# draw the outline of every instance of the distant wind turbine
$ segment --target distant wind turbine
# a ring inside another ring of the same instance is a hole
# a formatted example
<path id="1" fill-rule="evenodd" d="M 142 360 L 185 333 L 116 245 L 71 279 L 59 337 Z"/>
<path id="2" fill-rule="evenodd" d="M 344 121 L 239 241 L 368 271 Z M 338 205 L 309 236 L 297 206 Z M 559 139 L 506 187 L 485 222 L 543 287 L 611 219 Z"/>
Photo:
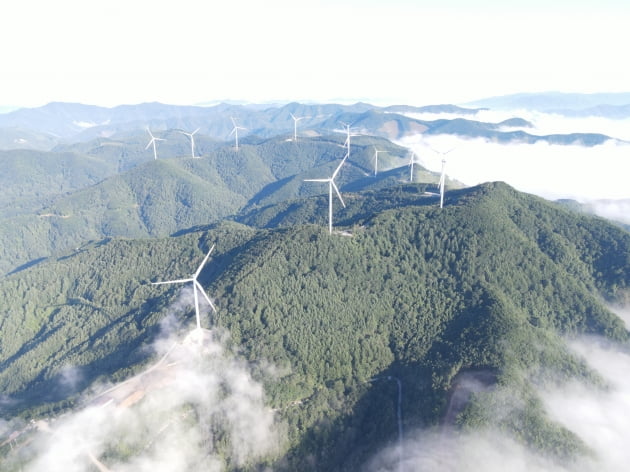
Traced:
<path id="1" fill-rule="evenodd" d="M 194 145 L 194 134 L 196 134 L 199 130 L 201 128 L 197 128 L 196 130 L 191 133 L 190 133 L 182 131 L 179 132 L 190 137 L 191 143 L 191 152 L 192 158 L 195 158 Z"/>
<path id="2" fill-rule="evenodd" d="M 375 152 L 374 157 L 374 176 L 378 175 L 377 174 L 378 168 L 378 154 L 381 153 L 387 153 L 388 151 L 384 150 L 386 151 L 378 150 L 375 145 L 374 148 Z"/>
<path id="3" fill-rule="evenodd" d="M 342 198 L 338 188 L 335 183 L 334 180 L 347 158 L 347 154 L 335 170 L 330 178 L 324 179 L 306 179 L 303 181 L 312 182 L 327 182 L 329 185 L 329 234 L 332 234 L 332 211 L 333 193 L 333 189 L 334 189 L 340 201 L 345 209 L 345 204 Z"/>
<path id="4" fill-rule="evenodd" d="M 349 158 L 350 156 L 350 141 L 351 136 L 359 136 L 356 134 L 352 134 L 351 131 L 351 127 L 348 123 L 341 122 L 344 126 L 346 128 L 346 132 L 347 136 L 346 140 L 344 143 L 343 147 L 346 147 L 347 149 L 346 157 Z"/>
<path id="5" fill-rule="evenodd" d="M 445 187 L 445 163 L 446 163 L 445 159 L 442 159 L 442 168 L 441 175 L 438 187 L 439 188 L 440 196 L 440 208 L 443 208 L 444 193 Z"/>
<path id="6" fill-rule="evenodd" d="M 445 187 L 445 167 L 446 161 L 443 157 L 454 149 L 444 152 L 440 152 L 432 148 L 431 149 L 435 152 L 442 155 L 442 166 L 440 179 L 438 184 L 438 188 L 440 195 L 440 208 L 443 208 L 443 203 Z"/>
<path id="7" fill-rule="evenodd" d="M 151 139 L 145 148 L 145 150 L 149 148 L 152 144 L 153 145 L 154 159 L 157 160 L 156 141 L 165 141 L 165 139 L 155 137 L 152 133 L 148 127 L 147 128 L 148 133 L 151 137 Z"/>
<path id="8" fill-rule="evenodd" d="M 192 282 L 193 286 L 197 329 L 201 329 L 199 306 L 198 292 L 202 294 L 214 312 L 216 312 L 216 308 L 210 299 L 197 279 L 203 267 L 207 261 L 215 246 L 213 244 L 209 251 L 191 278 L 157 282 L 153 282 L 152 285 L 183 283 Z"/>
<path id="9" fill-rule="evenodd" d="M 413 182 L 413 176 L 414 164 L 418 163 L 419 165 L 419 161 L 418 161 L 414 151 L 411 151 L 410 159 L 409 163 L 410 169 L 410 182 Z"/>
<path id="10" fill-rule="evenodd" d="M 233 128 L 230 134 L 230 136 L 235 133 L 235 150 L 239 151 L 238 150 L 238 129 L 245 130 L 248 128 L 240 127 L 238 126 L 234 118 L 231 118 L 234 127 Z"/>
<path id="11" fill-rule="evenodd" d="M 297 117 L 290 113 L 290 115 L 294 121 L 294 142 L 297 142 L 297 122 L 300 120 L 304 119 L 306 117 Z"/>

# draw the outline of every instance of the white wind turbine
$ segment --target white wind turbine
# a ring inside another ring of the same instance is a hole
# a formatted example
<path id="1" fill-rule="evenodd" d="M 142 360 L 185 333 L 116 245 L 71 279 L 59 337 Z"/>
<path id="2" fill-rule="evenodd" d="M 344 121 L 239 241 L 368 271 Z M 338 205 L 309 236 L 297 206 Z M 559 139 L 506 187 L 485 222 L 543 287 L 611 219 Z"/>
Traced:
<path id="1" fill-rule="evenodd" d="M 148 127 L 147 128 L 148 133 L 151 137 L 151 139 L 145 148 L 145 150 L 149 148 L 152 144 L 153 146 L 154 157 L 155 161 L 157 159 L 156 142 L 157 141 L 165 141 L 165 139 L 155 137 L 152 133 Z"/>
<path id="2" fill-rule="evenodd" d="M 338 188 L 335 183 L 334 180 L 339 171 L 343 165 L 347 158 L 347 154 L 335 170 L 330 178 L 324 179 L 306 179 L 303 181 L 314 182 L 327 182 L 329 185 L 329 234 L 332 234 L 332 211 L 333 193 L 333 189 L 334 189 L 340 201 L 345 209 L 345 204 L 342 198 Z"/>
<path id="3" fill-rule="evenodd" d="M 347 138 L 342 147 L 346 147 L 347 149 L 346 158 L 350 157 L 350 140 L 351 136 L 359 136 L 356 134 L 352 134 L 351 132 L 351 128 L 349 124 L 342 122 L 341 123 L 345 126 L 346 130 Z"/>
<path id="4" fill-rule="evenodd" d="M 454 149 L 444 152 L 440 152 L 432 148 L 431 149 L 435 152 L 442 155 L 442 166 L 440 179 L 438 184 L 438 188 L 440 195 L 440 208 L 443 208 L 443 203 L 445 187 L 445 167 L 446 161 L 443 157 Z"/>
<path id="5" fill-rule="evenodd" d="M 190 133 L 182 131 L 179 132 L 190 137 L 191 143 L 191 152 L 192 158 L 195 158 L 194 145 L 194 134 L 196 134 L 199 130 L 201 128 L 197 128 L 196 130 L 191 133 Z"/>
<path id="6" fill-rule="evenodd" d="M 152 282 L 152 285 L 170 284 L 192 282 L 193 284 L 193 288 L 195 307 L 197 329 L 201 329 L 200 318 L 199 305 L 198 292 L 202 294 L 214 312 L 216 312 L 216 308 L 210 299 L 197 279 L 203 267 L 207 261 L 215 246 L 213 244 L 209 251 L 191 278 L 157 282 Z"/>
<path id="7" fill-rule="evenodd" d="M 297 117 L 290 113 L 290 115 L 294 121 L 294 142 L 297 142 L 297 122 L 300 120 L 304 119 L 306 117 Z"/>
<path id="8" fill-rule="evenodd" d="M 238 129 L 245 130 L 248 128 L 240 127 L 236 124 L 236 123 L 235 119 L 231 117 L 231 120 L 234 126 L 230 134 L 230 136 L 235 133 L 235 150 L 238 151 Z"/>
<path id="9" fill-rule="evenodd" d="M 381 153 L 386 153 L 389 151 L 378 150 L 375 145 L 374 148 L 375 152 L 374 157 L 374 176 L 378 175 L 377 174 L 378 166 L 378 154 Z"/>

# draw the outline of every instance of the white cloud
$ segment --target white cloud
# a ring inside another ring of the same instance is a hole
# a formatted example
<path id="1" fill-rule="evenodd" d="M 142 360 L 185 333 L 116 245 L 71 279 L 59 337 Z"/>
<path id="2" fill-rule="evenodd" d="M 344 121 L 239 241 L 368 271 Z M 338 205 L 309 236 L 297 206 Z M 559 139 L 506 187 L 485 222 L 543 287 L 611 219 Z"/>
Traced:
<path id="1" fill-rule="evenodd" d="M 625 322 L 626 329 L 630 330 L 630 306 L 608 306 L 608 308 L 620 318 Z M 626 296 L 628 298 L 628 302 L 630 302 L 630 292 L 628 292 Z"/>
<path id="2" fill-rule="evenodd" d="M 277 451 L 284 437 L 272 410 L 266 406 L 263 387 L 254 377 L 250 366 L 226 349 L 227 334 L 219 331 L 194 330 L 181 340 L 173 335 L 163 338 L 157 345 L 158 362 L 144 372 L 93 397 L 89 406 L 51 421 L 37 435 L 32 446 L 36 451 L 36 457 L 23 470 L 30 472 L 83 472 L 91 469 L 96 460 L 109 470 L 118 472 L 224 470 L 226 460 L 239 467 Z"/>
<path id="3" fill-rule="evenodd" d="M 572 346 L 588 363 L 592 367 L 602 375 L 608 384 L 608 388 L 603 390 L 575 383 L 553 391 L 547 392 L 543 395 L 544 402 L 551 416 L 583 439 L 597 453 L 591 470 L 616 471 L 626 471 L 630 461 L 630 450 L 627 446 L 627 441 L 630 436 L 630 378 L 627 374 L 630 370 L 630 355 L 626 352 L 604 345 L 593 342 L 575 342 Z"/>
<path id="4" fill-rule="evenodd" d="M 488 429 L 463 433 L 450 430 L 421 431 L 409 435 L 404 445 L 403 461 L 399 462 L 399 449 L 391 447 L 376 455 L 366 468 L 371 472 L 419 470 L 425 472 L 509 471 L 546 472 L 626 472 L 630 459 L 630 450 L 627 446 L 627 440 L 630 436 L 630 378 L 627 374 L 630 370 L 630 355 L 622 349 L 596 340 L 584 340 L 572 344 L 572 348 L 609 383 L 606 389 L 574 382 L 548 388 L 539 392 L 549 416 L 579 436 L 594 453 L 582 456 L 569 463 L 561 463 L 530 449 L 515 441 L 504 432 L 493 431 Z"/>
<path id="5" fill-rule="evenodd" d="M 504 434 L 487 431 L 482 431 L 471 434 L 459 434 L 452 431 L 443 432 L 419 432 L 405 442 L 403 459 L 401 463 L 396 448 L 388 449 L 375 457 L 366 468 L 370 472 L 396 472 L 403 471 L 442 472 L 475 472 L 479 471 L 492 472 L 563 472 L 568 470 L 549 459 L 533 454 L 521 445 Z"/>
<path id="6" fill-rule="evenodd" d="M 543 142 L 532 144 L 502 144 L 481 139 L 468 139 L 447 135 L 427 136 L 417 135 L 401 139 L 400 144 L 412 148 L 416 153 L 422 165 L 433 171 L 440 172 L 442 156 L 431 149 L 442 151 L 454 148 L 446 158 L 446 172 L 449 177 L 469 185 L 492 181 L 504 181 L 522 191 L 536 194 L 549 199 L 569 198 L 584 202 L 605 199 L 630 199 L 630 186 L 627 179 L 630 174 L 630 146 L 613 141 L 608 141 L 601 145 L 590 147 L 575 145 L 553 145 Z"/>
<path id="7" fill-rule="evenodd" d="M 589 202 L 589 206 L 592 212 L 605 218 L 618 221 L 623 223 L 630 224 L 630 199 L 624 200 L 594 200 Z"/>

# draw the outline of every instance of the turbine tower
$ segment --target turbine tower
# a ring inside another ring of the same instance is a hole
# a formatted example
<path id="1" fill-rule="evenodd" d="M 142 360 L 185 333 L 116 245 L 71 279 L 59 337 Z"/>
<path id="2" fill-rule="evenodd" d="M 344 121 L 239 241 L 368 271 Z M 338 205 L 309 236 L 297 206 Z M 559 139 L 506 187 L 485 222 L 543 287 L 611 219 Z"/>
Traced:
<path id="1" fill-rule="evenodd" d="M 154 159 L 157 160 L 156 141 L 165 141 L 165 139 L 155 137 L 150 130 L 148 126 L 147 129 L 148 132 L 151 137 L 151 139 L 145 148 L 145 150 L 149 148 L 152 144 L 153 145 Z"/>
<path id="2" fill-rule="evenodd" d="M 445 155 L 451 152 L 454 148 L 449 150 L 445 152 L 441 152 L 431 148 L 435 152 L 442 155 L 442 166 L 440 179 L 438 184 L 438 188 L 440 195 L 440 208 L 443 208 L 443 203 L 445 187 L 445 167 L 446 161 L 444 158 Z"/>
<path id="3" fill-rule="evenodd" d="M 198 292 L 202 294 L 214 312 L 216 312 L 216 308 L 210 299 L 197 279 L 203 267 L 207 261 L 215 246 L 213 244 L 209 251 L 191 278 L 157 282 L 152 282 L 152 285 L 183 283 L 192 282 L 193 288 L 195 307 L 197 329 L 201 330 L 199 306 Z"/>
<path id="4" fill-rule="evenodd" d="M 304 117 L 297 117 L 290 113 L 290 115 L 294 121 L 294 142 L 297 142 L 297 122 L 302 119 L 306 118 Z"/>
<path id="5" fill-rule="evenodd" d="M 415 152 L 412 150 L 411 152 L 409 164 L 410 168 L 410 182 L 413 182 L 413 176 L 414 164 L 419 163 L 419 162 L 416 158 Z"/>
<path id="6" fill-rule="evenodd" d="M 442 166 L 441 175 L 438 187 L 440 194 L 440 208 L 443 208 L 444 193 L 445 187 L 445 166 L 446 160 L 442 158 Z"/>
<path id="7" fill-rule="evenodd" d="M 332 234 L 332 211 L 333 193 L 333 189 L 334 189 L 340 201 L 345 209 L 345 204 L 342 198 L 338 188 L 335 183 L 334 180 L 336 176 L 346 160 L 348 156 L 346 155 L 338 166 L 335 170 L 330 178 L 324 179 L 306 179 L 303 181 L 312 182 L 327 182 L 329 185 L 329 234 Z"/>
<path id="8" fill-rule="evenodd" d="M 230 136 L 235 133 L 235 150 L 238 151 L 238 130 L 240 129 L 244 130 L 248 128 L 240 127 L 236 124 L 235 118 L 231 117 L 231 120 L 234 126 L 230 134 Z"/>
<path id="9" fill-rule="evenodd" d="M 190 137 L 191 143 L 191 152 L 192 158 L 195 158 L 194 145 L 194 134 L 196 134 L 199 130 L 201 128 L 197 128 L 196 130 L 191 133 L 183 132 L 185 131 L 181 131 L 179 132 Z"/>
<path id="10" fill-rule="evenodd" d="M 389 152 L 387 151 L 378 150 L 375 145 L 374 148 L 375 152 L 374 157 L 374 176 L 378 175 L 377 174 L 378 168 L 378 154 L 381 153 L 385 153 Z"/>

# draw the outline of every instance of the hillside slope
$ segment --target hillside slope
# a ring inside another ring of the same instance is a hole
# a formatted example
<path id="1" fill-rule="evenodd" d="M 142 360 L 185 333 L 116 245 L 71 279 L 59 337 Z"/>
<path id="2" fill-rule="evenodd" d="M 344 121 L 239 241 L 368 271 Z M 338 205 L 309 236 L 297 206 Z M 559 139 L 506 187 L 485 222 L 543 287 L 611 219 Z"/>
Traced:
<path id="1" fill-rule="evenodd" d="M 449 393 L 462 373 L 481 373 L 489 384 L 512 389 L 513 410 L 497 424 L 505 433 L 559 458 L 586 451 L 578 436 L 545 417 L 531 383 L 576 378 L 597 383 L 597 377 L 566 346 L 563 338 L 588 333 L 627 343 L 629 335 L 622 322 L 601 303 L 625 298 L 630 288 L 630 233 L 597 218 L 587 217 L 498 183 L 450 192 L 447 206 L 442 210 L 412 190 L 399 193 L 395 203 L 393 190 L 353 195 L 353 205 L 365 202 L 364 211 L 347 221 L 352 237 L 329 235 L 325 227 L 300 224 L 308 210 L 290 228 L 259 230 L 233 223 L 224 223 L 175 238 L 144 240 L 112 240 L 85 247 L 66 257 L 50 260 L 0 281 L 2 332 L 6 334 L 0 342 L 0 390 L 4 392 L 3 413 L 47 411 L 54 405 L 66 405 L 95 378 L 105 375 L 121 378 L 150 355 L 145 346 L 157 335 L 160 321 L 173 311 L 186 326 L 192 321 L 192 311 L 171 309 L 180 287 L 148 285 L 150 281 L 178 278 L 191 273 L 212 243 L 217 248 L 199 280 L 218 306 L 218 313 L 202 323 L 229 330 L 231 343 L 249 363 L 273 363 L 284 375 L 264 378 L 269 403 L 288 426 L 288 440 L 275 467 L 280 470 L 359 470 L 375 449 L 396 438 L 395 384 L 372 379 L 394 377 L 404 384 L 405 428 L 435 426 L 445 422 Z M 478 405 L 492 404 L 496 389 L 479 392 L 457 420 L 474 427 L 493 422 L 492 414 Z M 63 379 L 68 365 L 82 373 L 71 387 Z"/>
<path id="2" fill-rule="evenodd" d="M 322 192 L 321 186 L 304 185 L 303 178 L 312 172 L 327 173 L 337 166 L 344 154 L 339 136 L 302 139 L 298 144 L 281 139 L 263 140 L 255 144 L 242 144 L 237 152 L 231 145 L 210 149 L 202 158 L 167 158 L 151 159 L 122 172 L 116 173 L 118 147 L 106 146 L 79 148 L 81 152 L 90 152 L 88 156 L 69 153 L 39 153 L 20 151 L 30 159 L 18 157 L 7 159 L 15 177 L 13 181 L 7 181 L 7 191 L 10 196 L 0 230 L 0 273 L 9 273 L 40 261 L 49 256 L 75 248 L 89 241 L 110 237 L 161 237 L 199 225 L 217 221 L 237 213 L 244 207 L 250 208 Z M 372 181 L 360 182 L 371 170 L 375 143 L 390 152 L 381 158 L 381 166 L 403 165 L 405 149 L 378 138 L 361 138 L 362 143 L 353 144 L 353 154 L 339 180 L 340 186 L 353 183 L 355 191 L 373 185 Z M 436 180 L 435 176 L 418 171 L 416 175 Z M 27 207 L 12 216 L 9 211 L 18 211 L 18 206 Z M 131 165 L 133 158 L 129 156 L 124 165 Z"/>

